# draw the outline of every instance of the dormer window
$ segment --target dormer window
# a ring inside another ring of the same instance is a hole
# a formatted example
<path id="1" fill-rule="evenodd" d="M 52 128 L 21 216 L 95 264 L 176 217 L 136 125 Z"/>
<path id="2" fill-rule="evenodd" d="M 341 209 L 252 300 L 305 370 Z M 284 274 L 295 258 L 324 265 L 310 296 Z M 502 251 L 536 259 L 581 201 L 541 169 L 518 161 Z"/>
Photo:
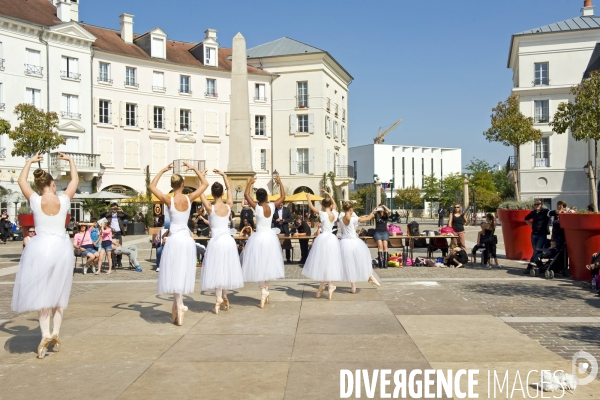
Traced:
<path id="1" fill-rule="evenodd" d="M 152 37 L 151 54 L 152 58 L 166 58 L 165 49 L 165 43 L 164 39 L 160 38 Z"/>
<path id="2" fill-rule="evenodd" d="M 211 47 L 206 47 L 205 50 L 205 63 L 203 63 L 207 66 L 216 66 L 216 49 Z"/>

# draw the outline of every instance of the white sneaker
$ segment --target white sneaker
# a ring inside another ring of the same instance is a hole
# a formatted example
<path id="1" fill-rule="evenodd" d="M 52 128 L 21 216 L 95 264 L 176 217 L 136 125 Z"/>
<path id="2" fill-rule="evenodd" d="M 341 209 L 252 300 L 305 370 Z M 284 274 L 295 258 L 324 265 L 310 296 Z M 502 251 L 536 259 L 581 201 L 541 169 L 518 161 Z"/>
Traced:
<path id="1" fill-rule="evenodd" d="M 459 263 L 456 267 L 457 268 L 462 268 L 463 266 L 464 265 Z"/>
<path id="2" fill-rule="evenodd" d="M 85 276 L 87 273 L 87 269 L 88 271 L 89 266 L 84 266 L 83 268 L 83 272 L 82 272 Z"/>
<path id="3" fill-rule="evenodd" d="M 156 272 L 159 272 L 160 270 L 160 268 L 156 268 Z"/>

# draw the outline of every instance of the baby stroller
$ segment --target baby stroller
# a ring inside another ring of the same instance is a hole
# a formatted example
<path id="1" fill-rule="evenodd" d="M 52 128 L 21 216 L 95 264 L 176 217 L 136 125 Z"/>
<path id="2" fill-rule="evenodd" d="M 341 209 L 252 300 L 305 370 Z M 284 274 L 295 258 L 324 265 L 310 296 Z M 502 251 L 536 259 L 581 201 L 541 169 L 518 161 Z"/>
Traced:
<path id="1" fill-rule="evenodd" d="M 535 260 L 536 266 L 532 268 L 530 272 L 531 276 L 539 276 L 543 273 L 546 279 L 554 279 L 555 273 L 559 273 L 565 277 L 570 277 L 570 271 L 567 264 L 566 250 L 566 246 L 564 246 L 560 249 L 556 248 L 551 248 L 544 250 L 540 256 Z"/>

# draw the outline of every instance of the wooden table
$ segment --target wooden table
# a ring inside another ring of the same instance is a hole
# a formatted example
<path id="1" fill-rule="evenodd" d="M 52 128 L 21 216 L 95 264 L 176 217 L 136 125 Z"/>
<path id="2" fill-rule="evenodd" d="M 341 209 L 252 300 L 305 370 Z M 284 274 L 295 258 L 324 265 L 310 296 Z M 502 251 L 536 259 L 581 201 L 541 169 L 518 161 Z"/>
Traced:
<path id="1" fill-rule="evenodd" d="M 410 257 L 414 259 L 413 249 L 414 251 L 414 240 L 417 239 L 438 239 L 436 238 L 449 239 L 458 238 L 458 235 L 444 235 L 426 236 L 422 235 L 418 236 L 398 235 L 394 236 L 390 235 L 389 238 L 389 246 L 393 248 L 402 248 L 404 252 L 405 246 L 403 240 L 409 240 L 409 245 Z M 360 239 L 364 240 L 368 247 L 377 247 L 375 241 L 372 236 L 359 236 Z"/>

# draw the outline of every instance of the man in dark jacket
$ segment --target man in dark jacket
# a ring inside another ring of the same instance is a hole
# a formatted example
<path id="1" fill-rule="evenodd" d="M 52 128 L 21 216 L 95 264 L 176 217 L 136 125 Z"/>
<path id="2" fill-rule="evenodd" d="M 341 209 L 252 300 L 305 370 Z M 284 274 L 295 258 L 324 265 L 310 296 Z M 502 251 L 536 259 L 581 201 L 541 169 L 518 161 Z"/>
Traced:
<path id="1" fill-rule="evenodd" d="M 272 227 L 279 228 L 282 234 L 285 234 L 285 236 L 289 236 L 289 223 L 292 222 L 292 216 L 290 210 L 282 204 L 276 208 L 274 214 L 272 218 Z M 286 260 L 288 263 L 291 262 L 291 254 L 290 249 L 286 249 L 285 251 L 286 255 Z"/>
<path id="2" fill-rule="evenodd" d="M 254 220 L 254 216 L 252 208 L 249 205 L 245 199 L 243 200 L 242 201 L 242 209 L 240 213 L 240 223 L 239 228 L 240 232 L 243 227 L 243 223 L 244 219 L 248 220 L 249 225 L 251 226 L 254 231 L 255 229 Z"/>
<path id="3" fill-rule="evenodd" d="M 122 244 L 122 237 L 125 233 L 125 228 L 124 219 L 130 219 L 130 216 L 126 213 L 119 207 L 117 203 L 112 203 L 110 209 L 100 214 L 101 218 L 106 218 L 108 221 L 108 225 L 114 230 L 113 238 L 117 240 Z M 113 264 L 115 267 L 122 267 L 122 254 L 116 255 L 113 251 L 112 255 L 113 259 Z"/>
<path id="4" fill-rule="evenodd" d="M 523 273 L 528 274 L 531 268 L 535 265 L 535 261 L 541 254 L 546 244 L 549 226 L 549 218 L 556 212 L 550 212 L 549 210 L 542 207 L 542 203 L 540 199 L 534 199 L 534 208 L 525 218 L 525 222 L 532 228 L 531 241 L 533 250 L 533 254 L 527 267 Z"/>
<path id="5" fill-rule="evenodd" d="M 299 215 L 295 222 L 294 232 L 293 237 L 311 236 L 312 231 L 310 227 L 304 219 Z M 300 239 L 299 243 L 301 251 L 301 259 L 299 263 L 302 268 L 304 263 L 305 263 L 309 253 L 309 239 Z"/>

